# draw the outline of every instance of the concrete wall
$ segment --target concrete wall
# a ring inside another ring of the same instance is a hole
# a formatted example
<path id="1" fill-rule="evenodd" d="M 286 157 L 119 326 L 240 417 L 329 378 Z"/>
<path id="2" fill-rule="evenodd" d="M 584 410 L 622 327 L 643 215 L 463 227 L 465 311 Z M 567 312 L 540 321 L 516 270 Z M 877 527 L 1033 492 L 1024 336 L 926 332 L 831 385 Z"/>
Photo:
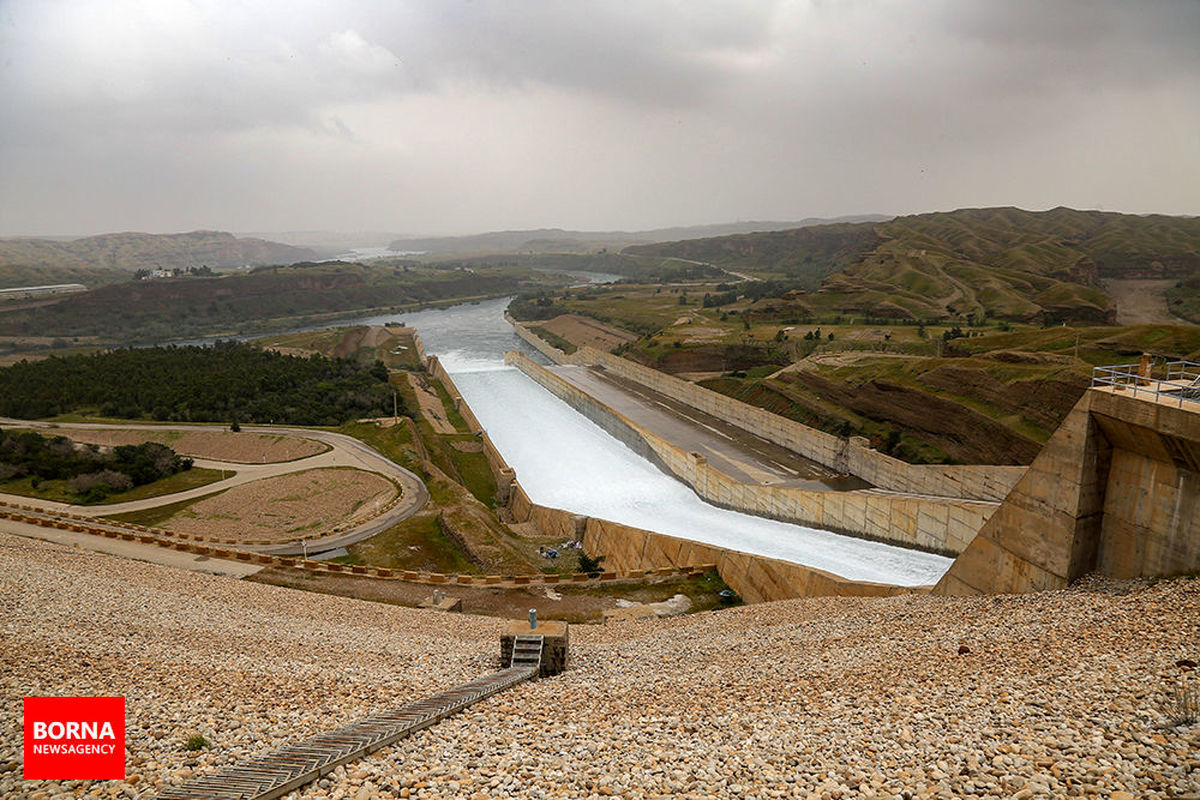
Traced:
<path id="1" fill-rule="evenodd" d="M 426 363 L 427 355 L 422 342 L 415 328 L 405 328 L 405 330 L 410 333 L 413 341 L 415 350 L 419 363 L 423 364 Z"/>
<path id="2" fill-rule="evenodd" d="M 938 593 L 1020 592 L 1060 588 L 1091 570 L 1118 577 L 1170 575 L 1200 569 L 1200 403 L 1177 408 L 1149 399 L 1131 398 L 1109 389 L 1093 389 L 1084 394 L 1016 487 L 938 584 Z"/>
<path id="3" fill-rule="evenodd" d="M 1117 578 L 1176 574 L 1200 569 L 1200 403 L 1191 403 L 1181 408 L 1109 392 L 1096 392 L 1091 404 L 1092 417 L 1112 449 L 1105 490 L 1100 536 L 1096 557 L 1096 569 Z"/>
<path id="4" fill-rule="evenodd" d="M 532 503 L 519 485 L 514 487 L 511 509 L 517 522 L 532 522 L 543 530 L 568 538 L 579 530 L 586 552 L 605 556 L 604 568 L 620 574 L 635 574 L 641 571 L 682 568 L 715 565 L 723 580 L 747 602 L 754 603 L 808 596 L 884 596 L 919 591 L 928 591 L 928 587 L 909 588 L 847 579 L 818 569 L 678 538 L 596 518 L 586 517 Z"/>
<path id="5" fill-rule="evenodd" d="M 887 596 L 915 591 L 906 588 L 860 581 L 851 581 L 821 570 L 638 529 L 603 520 L 589 519 L 583 543 L 587 552 L 604 554 L 606 568 L 614 568 L 619 572 L 637 569 L 676 567 L 714 563 L 723 580 L 747 602 L 754 603 L 808 596 Z"/>
<path id="6" fill-rule="evenodd" d="M 517 335 L 556 364 L 575 363 L 573 355 L 569 355 L 550 344 L 529 329 L 527 325 L 516 320 L 506 312 L 504 317 L 513 327 Z"/>
<path id="7" fill-rule="evenodd" d="M 991 501 L 1001 501 L 1024 472 L 1026 468 L 1008 466 L 914 465 L 750 405 L 697 385 L 590 347 L 583 347 L 570 358 L 557 362 L 600 366 L 614 375 L 633 381 L 695 408 L 718 417 L 826 466 L 850 473 L 878 487 L 899 492 Z"/>
<path id="8" fill-rule="evenodd" d="M 428 356 L 425 361 L 427 369 L 432 377 L 442 382 L 455 405 L 467 424 L 469 431 L 478 435 L 482 443 L 484 453 L 497 486 L 497 498 L 502 505 L 508 502 L 515 477 L 515 472 L 507 463 L 486 432 L 461 394 L 450 375 L 446 371 L 436 356 Z"/>
<path id="9" fill-rule="evenodd" d="M 521 354 L 513 352 L 506 359 L 624 443 L 693 488 L 700 497 L 712 504 L 752 514 L 807 525 L 865 538 L 954 555 L 965 548 L 995 509 L 995 504 L 965 500 L 898 496 L 869 491 L 837 492 L 742 483 L 709 466 L 703 456 L 680 449 Z"/>
<path id="10" fill-rule="evenodd" d="M 878 487 L 892 491 L 996 502 L 1003 499 L 1025 472 L 1026 467 L 993 465 L 912 465 L 850 440 L 840 438 L 629 360 L 586 346 L 570 356 L 555 348 L 530 331 L 526 325 L 506 316 L 518 335 L 557 364 L 600 366 L 614 375 L 633 381 L 692 407 L 718 417 L 828 467 L 854 475 Z"/>

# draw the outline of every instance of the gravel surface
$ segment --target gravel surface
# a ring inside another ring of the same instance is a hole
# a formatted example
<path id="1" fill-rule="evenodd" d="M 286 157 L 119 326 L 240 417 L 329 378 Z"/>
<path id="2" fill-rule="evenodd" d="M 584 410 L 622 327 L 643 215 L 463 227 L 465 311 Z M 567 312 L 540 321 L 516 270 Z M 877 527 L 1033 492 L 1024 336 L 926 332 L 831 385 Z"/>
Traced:
<path id="1" fill-rule="evenodd" d="M 197 501 L 158 525 L 164 529 L 213 537 L 259 542 L 290 542 L 302 535 L 324 532 L 340 523 L 354 523 L 371 518 L 398 494 L 396 485 L 381 475 L 356 469 L 328 468 L 279 475 L 235 486 L 219 494 Z"/>
<path id="2" fill-rule="evenodd" d="M 195 457 L 239 463 L 271 463 L 295 460 L 326 451 L 329 447 L 321 442 L 295 436 L 222 431 L 192 431 L 186 432 L 170 431 L 156 432 L 152 430 L 92 430 L 73 428 L 45 429 L 39 427 L 38 432 L 48 435 L 63 435 L 75 441 L 111 446 L 143 443 L 149 441 L 162 443 L 182 454 Z"/>
<path id="3" fill-rule="evenodd" d="M 1200 794 L 1200 726 L 1170 727 L 1160 708 L 1169 691 L 1200 680 L 1181 660 L 1200 661 L 1200 580 L 1183 579 L 1149 584 L 1093 580 L 1069 591 L 1033 595 L 955 599 L 915 596 L 870 599 L 816 598 L 610 626 L 574 626 L 569 672 L 506 692 L 309 786 L 292 797 L 364 800 L 373 797 L 888 797 L 1177 797 Z M 494 668 L 502 621 L 426 612 L 199 575 L 0 534 L 0 797 L 149 797 L 159 787 L 463 682 Z M 20 770 L 21 696 L 111 694 L 127 696 L 128 782 L 22 782 Z M 214 744 L 208 751 L 185 753 L 182 742 L 197 732 Z"/>

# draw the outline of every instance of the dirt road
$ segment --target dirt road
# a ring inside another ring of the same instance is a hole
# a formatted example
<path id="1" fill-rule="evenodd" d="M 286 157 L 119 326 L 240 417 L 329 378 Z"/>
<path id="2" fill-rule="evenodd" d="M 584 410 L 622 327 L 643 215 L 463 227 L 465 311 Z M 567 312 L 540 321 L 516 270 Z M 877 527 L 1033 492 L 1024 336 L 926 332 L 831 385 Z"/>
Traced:
<path id="1" fill-rule="evenodd" d="M 272 476 L 324 467 L 351 467 L 384 475 L 401 487 L 401 498 L 395 505 L 378 516 L 340 533 L 308 538 L 304 544 L 296 543 L 266 546 L 246 546 L 242 549 L 286 555 L 310 554 L 343 547 L 374 535 L 420 511 L 429 499 L 428 491 L 418 476 L 391 461 L 361 442 L 343 434 L 317 430 L 263 426 L 243 426 L 243 431 L 256 434 L 287 435 L 321 442 L 329 447 L 326 452 L 292 461 L 249 465 L 243 463 L 197 460 L 196 465 L 214 469 L 229 469 L 231 478 L 184 492 L 126 503 L 94 506 L 78 506 L 14 495 L 0 495 L 1 501 L 35 507 L 49 511 L 63 511 L 90 516 L 99 516 L 143 510 L 198 497 Z M 64 434 L 70 430 L 163 431 L 212 431 L 212 426 L 182 425 L 116 425 L 93 423 L 52 423 L 1 418 L 0 425 L 38 429 L 51 429 Z"/>

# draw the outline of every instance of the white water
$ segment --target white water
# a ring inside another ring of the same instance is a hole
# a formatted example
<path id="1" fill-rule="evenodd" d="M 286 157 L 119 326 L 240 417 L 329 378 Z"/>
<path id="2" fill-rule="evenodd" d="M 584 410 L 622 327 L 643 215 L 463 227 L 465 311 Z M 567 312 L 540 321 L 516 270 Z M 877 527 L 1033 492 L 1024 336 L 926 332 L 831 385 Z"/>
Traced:
<path id="1" fill-rule="evenodd" d="M 398 319 L 417 328 L 428 353 L 436 353 L 533 502 L 684 538 L 815 567 L 852 579 L 907 585 L 933 584 L 948 568 L 952 559 L 716 508 L 704 502 L 688 487 L 662 472 L 519 371 L 503 365 L 502 354 L 507 348 L 531 352 L 502 318 L 507 299 L 446 309 L 358 320 L 375 324 Z"/>

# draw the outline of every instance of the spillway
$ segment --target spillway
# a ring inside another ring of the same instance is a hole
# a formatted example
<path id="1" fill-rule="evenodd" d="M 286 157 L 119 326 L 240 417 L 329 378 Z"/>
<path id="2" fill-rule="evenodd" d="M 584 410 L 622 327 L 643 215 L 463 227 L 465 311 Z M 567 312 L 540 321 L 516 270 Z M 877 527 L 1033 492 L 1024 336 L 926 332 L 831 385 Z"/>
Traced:
<path id="1" fill-rule="evenodd" d="M 953 561 L 948 558 L 726 510 L 706 504 L 688 487 L 664 473 L 520 372 L 503 364 L 503 352 L 516 348 L 546 363 L 515 335 L 503 316 L 508 298 L 452 308 L 355 320 L 369 325 L 399 320 L 417 328 L 428 353 L 436 353 L 498 449 L 514 469 L 523 488 L 534 502 L 691 540 L 807 565 L 851 579 L 910 586 L 936 583 Z"/>

